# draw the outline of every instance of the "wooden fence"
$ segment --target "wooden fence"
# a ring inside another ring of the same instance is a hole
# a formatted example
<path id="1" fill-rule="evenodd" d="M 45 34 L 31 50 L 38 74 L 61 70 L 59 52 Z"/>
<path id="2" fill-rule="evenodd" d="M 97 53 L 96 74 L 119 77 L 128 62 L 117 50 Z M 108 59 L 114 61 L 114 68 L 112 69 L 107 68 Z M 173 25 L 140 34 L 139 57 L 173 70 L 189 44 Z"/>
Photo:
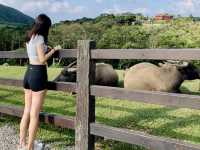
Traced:
<path id="1" fill-rule="evenodd" d="M 101 86 L 94 85 L 95 69 L 95 60 L 100 59 L 145 59 L 149 60 L 153 59 L 158 60 L 172 59 L 177 60 L 200 60 L 200 49 L 119 49 L 121 50 L 113 49 L 95 49 L 95 42 L 91 41 L 78 41 L 78 48 L 76 49 L 61 50 L 55 55 L 60 58 L 77 58 L 78 65 L 77 79 L 77 83 L 67 83 L 62 82 L 58 83 L 52 82 L 48 82 L 48 89 L 52 90 L 68 92 L 77 92 L 76 105 L 76 117 L 72 118 L 64 116 L 59 116 L 46 113 L 40 113 L 40 119 L 45 122 L 58 126 L 73 129 L 75 129 L 75 150 L 94 150 L 95 136 L 106 137 L 106 138 L 127 143 L 139 145 L 143 146 L 151 150 L 200 150 L 200 145 L 187 143 L 179 140 L 154 136 L 141 132 L 119 128 L 112 127 L 101 124 L 95 122 L 95 97 L 106 97 L 114 99 L 123 99 L 140 102 L 176 107 L 180 107 L 196 109 L 200 109 L 200 96 L 189 95 L 185 94 L 179 94 L 160 92 L 138 91 L 130 91 L 122 88 Z M 22 113 L 22 109 L 14 107 L 4 106 L 0 106 L 0 113 L 21 117 Z M 9 52 L 0 51 L 0 58 L 27 58 L 27 55 L 23 53 L 13 51 Z M 22 80 L 17 80 L 0 78 L 0 84 L 14 86 L 22 86 Z"/>

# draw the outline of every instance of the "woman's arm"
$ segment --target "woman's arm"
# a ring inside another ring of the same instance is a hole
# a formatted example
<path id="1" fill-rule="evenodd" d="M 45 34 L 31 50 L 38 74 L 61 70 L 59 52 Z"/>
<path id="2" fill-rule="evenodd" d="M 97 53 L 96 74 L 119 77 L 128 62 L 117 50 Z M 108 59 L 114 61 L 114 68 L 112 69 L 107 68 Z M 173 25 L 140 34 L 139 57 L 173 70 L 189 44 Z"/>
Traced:
<path id="1" fill-rule="evenodd" d="M 58 49 L 54 48 L 56 49 L 51 49 L 46 55 L 44 52 L 44 44 L 39 44 L 37 47 L 37 52 L 39 60 L 42 64 L 44 64 Z"/>

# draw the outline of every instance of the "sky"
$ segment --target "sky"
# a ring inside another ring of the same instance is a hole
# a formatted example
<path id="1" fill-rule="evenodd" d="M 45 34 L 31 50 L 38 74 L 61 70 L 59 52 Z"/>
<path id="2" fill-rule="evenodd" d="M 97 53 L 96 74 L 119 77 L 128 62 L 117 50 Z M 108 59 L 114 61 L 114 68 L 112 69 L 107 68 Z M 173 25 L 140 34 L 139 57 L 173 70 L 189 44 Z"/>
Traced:
<path id="1" fill-rule="evenodd" d="M 112 13 L 116 14 L 126 12 L 138 13 L 142 13 L 147 16 L 153 16 L 160 13 L 168 13 L 172 14 L 177 15 L 179 14 L 183 16 L 187 16 L 191 14 L 194 16 L 200 16 L 200 0 L 0 0 L 0 4 L 3 4 L 17 9 L 30 16 L 34 18 L 40 13 L 44 13 L 51 17 L 54 23 L 65 20 L 72 20 L 84 17 L 89 17 L 93 18 L 103 13 Z"/>

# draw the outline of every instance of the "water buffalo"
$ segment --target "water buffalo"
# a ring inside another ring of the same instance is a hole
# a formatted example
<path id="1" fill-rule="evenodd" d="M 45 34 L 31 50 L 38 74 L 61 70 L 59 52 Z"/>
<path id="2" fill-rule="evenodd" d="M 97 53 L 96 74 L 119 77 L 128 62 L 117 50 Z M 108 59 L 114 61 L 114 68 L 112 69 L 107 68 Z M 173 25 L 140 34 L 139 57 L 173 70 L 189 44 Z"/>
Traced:
<path id="1" fill-rule="evenodd" d="M 160 63 L 159 66 L 149 63 L 140 63 L 133 66 L 125 73 L 124 84 L 124 88 L 128 89 L 137 90 L 160 91 L 167 92 L 180 92 L 179 88 L 184 80 L 190 80 L 199 79 L 200 77 L 200 73 L 198 69 L 193 65 L 191 63 L 185 62 L 175 61 L 171 61 L 169 62 L 165 62 L 164 64 Z"/>
<path id="2" fill-rule="evenodd" d="M 95 83 L 96 85 L 111 86 L 117 86 L 118 84 L 118 75 L 117 73 L 110 64 L 101 63 L 97 63 L 96 66 L 95 79 Z M 60 82 L 58 81 L 65 82 L 76 82 L 76 73 L 77 69 L 76 68 L 72 69 L 65 67 L 61 72 L 54 80 L 56 82 Z"/>

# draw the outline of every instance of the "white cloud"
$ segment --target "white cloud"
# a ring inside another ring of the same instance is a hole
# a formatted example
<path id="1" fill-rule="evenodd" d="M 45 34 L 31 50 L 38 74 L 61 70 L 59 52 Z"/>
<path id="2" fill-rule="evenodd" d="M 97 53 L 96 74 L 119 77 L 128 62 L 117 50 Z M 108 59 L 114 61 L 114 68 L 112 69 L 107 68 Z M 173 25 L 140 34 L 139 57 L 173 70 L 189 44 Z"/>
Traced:
<path id="1" fill-rule="evenodd" d="M 30 15 L 30 16 L 34 17 L 40 13 L 45 13 L 50 15 L 51 16 L 59 16 L 79 15 L 85 11 L 87 7 L 79 5 L 74 5 L 69 2 L 69 0 L 0 0 L 0 3 L 17 9 L 21 11 L 26 14 Z"/>
<path id="2" fill-rule="evenodd" d="M 198 0 L 178 0 L 180 1 L 176 1 L 172 2 L 172 8 L 173 12 L 180 14 L 184 14 L 183 15 L 187 14 L 191 14 L 195 13 L 199 11 L 200 1 Z"/>
<path id="3" fill-rule="evenodd" d="M 9 5 L 13 5 L 14 3 L 14 1 L 12 0 L 0 0 L 0 4 Z"/>
<path id="4" fill-rule="evenodd" d="M 124 13 L 128 12 L 137 13 L 147 14 L 148 12 L 148 8 L 144 7 L 133 9 L 122 8 L 120 5 L 116 4 L 114 4 L 113 7 L 114 8 L 108 9 L 103 10 L 103 13 L 110 13 L 117 14 Z"/>
<path id="5" fill-rule="evenodd" d="M 126 11 L 117 4 L 115 4 L 114 3 L 113 8 L 111 8 L 103 10 L 104 13 L 111 13 L 116 14 L 125 12 Z"/>
<path id="6" fill-rule="evenodd" d="M 102 3 L 104 1 L 102 0 L 96 0 L 97 3 Z"/>
<path id="7" fill-rule="evenodd" d="M 143 7 L 142 9 L 142 7 L 140 8 L 135 9 L 131 12 L 139 13 L 146 14 L 148 13 L 148 8 Z"/>
<path id="8" fill-rule="evenodd" d="M 21 9 L 23 12 L 40 11 L 47 11 L 51 13 L 79 13 L 83 11 L 84 7 L 82 6 L 76 6 L 72 5 L 67 1 L 55 1 L 45 0 L 41 1 L 30 0 L 28 1 L 27 1 L 22 5 Z"/>

